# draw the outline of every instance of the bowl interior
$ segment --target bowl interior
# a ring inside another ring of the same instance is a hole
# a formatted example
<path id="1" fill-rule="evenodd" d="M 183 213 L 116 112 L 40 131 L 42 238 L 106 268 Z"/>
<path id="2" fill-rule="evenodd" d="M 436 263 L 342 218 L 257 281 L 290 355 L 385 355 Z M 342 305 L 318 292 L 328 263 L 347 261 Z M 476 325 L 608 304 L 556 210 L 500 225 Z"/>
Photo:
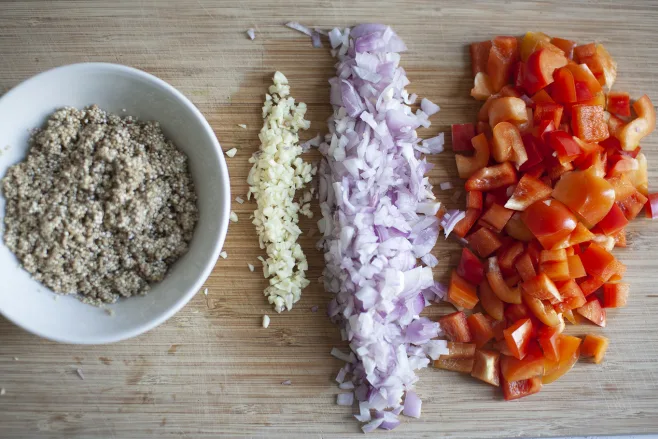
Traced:
<path id="1" fill-rule="evenodd" d="M 149 294 L 120 301 L 107 307 L 115 311 L 111 317 L 102 309 L 83 304 L 75 298 L 63 296 L 55 300 L 55 294 L 31 278 L 27 272 L 19 268 L 17 259 L 2 242 L 2 228 L 0 228 L 0 312 L 11 321 L 27 330 L 43 337 L 62 342 L 92 344 L 113 342 L 135 336 L 160 324 L 181 308 L 200 288 L 215 264 L 227 230 L 230 202 L 228 171 L 219 144 L 210 127 L 201 114 L 185 97 L 163 81 L 136 69 L 110 64 L 76 64 L 47 71 L 24 82 L 0 98 L 0 179 L 4 176 L 8 168 L 24 158 L 27 152 L 30 129 L 41 127 L 50 113 L 64 106 L 83 107 L 94 104 L 109 112 L 138 117 L 143 120 L 156 120 L 160 122 L 164 133 L 187 155 L 197 193 L 200 216 L 189 251 L 170 270 L 166 279 L 153 287 Z M 0 196 L 0 217 L 4 217 L 5 200 Z"/>

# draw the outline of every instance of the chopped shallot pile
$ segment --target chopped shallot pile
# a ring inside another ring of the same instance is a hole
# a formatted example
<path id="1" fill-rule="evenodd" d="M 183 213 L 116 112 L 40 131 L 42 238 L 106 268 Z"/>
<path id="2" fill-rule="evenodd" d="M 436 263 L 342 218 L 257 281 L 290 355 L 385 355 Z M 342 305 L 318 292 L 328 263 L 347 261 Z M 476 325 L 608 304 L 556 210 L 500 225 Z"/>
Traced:
<path id="1" fill-rule="evenodd" d="M 325 252 L 324 286 L 335 295 L 328 308 L 330 318 L 340 325 L 343 338 L 349 342 L 351 349 L 349 355 L 335 348 L 331 354 L 347 362 L 336 378 L 341 388 L 351 392 L 339 395 L 337 400 L 340 405 L 351 405 L 354 397 L 359 404 L 358 420 L 365 423 L 362 428 L 365 433 L 379 428 L 389 430 L 399 425 L 398 414 L 420 417 L 421 402 L 413 390 L 418 379 L 414 371 L 428 366 L 430 360 L 448 352 L 446 340 L 433 340 L 441 333 L 439 324 L 419 315 L 429 301 L 444 298 L 445 290 L 434 281 L 431 267 L 438 263 L 431 253 L 439 234 L 439 221 L 436 215 L 440 208 L 425 174 L 432 166 L 422 157 L 422 153 L 435 153 L 443 151 L 443 135 L 423 141 L 416 134 L 416 128 L 430 126 L 429 115 L 437 112 L 440 107 L 425 99 L 416 113 L 408 106 L 416 100 L 404 88 L 410 83 L 400 63 L 400 53 L 406 50 L 405 44 L 390 27 L 378 24 L 365 24 L 344 30 L 334 29 L 328 33 L 331 45 L 338 59 L 337 76 L 329 80 L 331 86 L 330 101 L 335 111 L 329 121 L 329 133 L 319 148 L 324 157 L 319 170 L 319 197 L 322 216 L 318 226 L 323 236 L 318 244 Z"/>
<path id="2" fill-rule="evenodd" d="M 647 161 L 638 143 L 656 127 L 656 109 L 645 94 L 631 105 L 629 93 L 610 90 L 616 77 L 617 65 L 602 44 L 582 44 L 529 31 L 522 39 L 503 37 L 470 45 L 475 87 L 470 94 L 484 103 L 477 117 L 478 123 L 452 126 L 452 145 L 460 178 L 466 179 L 467 202 L 465 212 L 445 214 L 446 227 L 467 243 L 449 286 L 448 299 L 460 310 L 439 320 L 450 340 L 448 352 L 433 363 L 439 368 L 463 372 L 502 389 L 506 401 L 531 395 L 568 372 L 580 357 L 590 357 L 595 364 L 602 361 L 608 346 L 608 338 L 593 333 L 581 338 L 564 334 L 565 319 L 573 324 L 606 326 L 607 313 L 626 304 L 630 285 L 621 281 L 627 268 L 610 252 L 619 246 L 621 257 L 627 244 L 625 226 L 645 208 L 648 218 L 658 217 L 658 194 L 648 194 Z"/>

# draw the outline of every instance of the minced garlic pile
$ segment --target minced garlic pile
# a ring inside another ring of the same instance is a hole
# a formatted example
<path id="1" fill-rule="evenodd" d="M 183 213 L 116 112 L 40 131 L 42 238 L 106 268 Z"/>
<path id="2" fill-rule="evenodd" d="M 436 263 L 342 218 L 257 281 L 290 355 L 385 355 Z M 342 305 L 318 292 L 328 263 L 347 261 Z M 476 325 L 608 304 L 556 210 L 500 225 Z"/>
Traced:
<path id="1" fill-rule="evenodd" d="M 263 107 L 264 124 L 259 136 L 261 143 L 260 150 L 249 160 L 253 165 L 247 180 L 250 186 L 248 198 L 253 194 L 258 207 L 254 214 L 253 223 L 256 227 L 259 237 L 260 247 L 267 250 L 267 259 L 263 264 L 264 277 L 269 278 L 270 285 L 263 292 L 278 313 L 290 308 L 300 299 L 301 292 L 309 283 L 305 276 L 305 272 L 308 268 L 307 260 L 297 240 L 301 232 L 298 226 L 298 213 L 312 217 L 309 202 L 312 196 L 304 194 L 302 206 L 294 200 L 295 192 L 311 180 L 317 169 L 306 163 L 300 157 L 302 150 L 299 144 L 298 130 L 310 128 L 310 122 L 304 119 L 307 107 L 304 103 L 296 104 L 291 96 L 287 78 L 281 72 L 276 72 Z"/>

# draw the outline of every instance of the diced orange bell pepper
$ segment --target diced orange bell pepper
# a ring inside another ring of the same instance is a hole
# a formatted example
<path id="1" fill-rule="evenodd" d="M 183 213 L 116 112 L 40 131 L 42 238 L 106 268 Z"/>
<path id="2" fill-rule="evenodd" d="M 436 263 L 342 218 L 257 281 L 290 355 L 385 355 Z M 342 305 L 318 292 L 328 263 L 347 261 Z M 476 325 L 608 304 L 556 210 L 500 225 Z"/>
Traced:
<path id="1" fill-rule="evenodd" d="M 573 75 L 576 85 L 580 84 L 584 86 L 592 97 L 597 96 L 603 96 L 601 84 L 600 84 L 587 65 L 583 64 L 569 63 L 565 67 L 570 70 Z M 580 103 L 583 99 L 578 99 Z"/>
<path id="2" fill-rule="evenodd" d="M 494 337 L 493 329 L 488 319 L 481 313 L 475 313 L 467 318 L 467 321 L 475 344 L 477 348 L 481 348 Z"/>
<path id="3" fill-rule="evenodd" d="M 571 126 L 574 133 L 577 137 L 587 142 L 599 142 L 609 137 L 608 126 L 605 117 L 603 107 L 596 105 L 586 105 L 578 104 L 571 107 L 572 115 L 572 119 Z"/>
<path id="4" fill-rule="evenodd" d="M 516 186 L 511 198 L 506 202 L 505 208 L 520 211 L 524 210 L 534 203 L 549 198 L 552 191 L 552 188 L 531 175 L 524 174 L 521 178 Z"/>
<path id="5" fill-rule="evenodd" d="M 470 48 L 471 62 L 472 72 L 474 77 L 480 72 L 487 73 L 487 66 L 490 50 L 492 45 L 491 41 L 483 41 L 479 42 L 471 43 Z"/>
<path id="6" fill-rule="evenodd" d="M 467 208 L 465 217 L 460 221 L 457 224 L 453 229 L 453 233 L 454 233 L 461 238 L 464 238 L 476 222 L 480 215 L 481 211 L 475 209 Z"/>
<path id="7" fill-rule="evenodd" d="M 491 80 L 487 74 L 483 72 L 478 72 L 474 79 L 474 85 L 470 92 L 471 96 L 477 100 L 485 101 L 494 93 L 492 84 Z"/>
<path id="8" fill-rule="evenodd" d="M 615 201 L 615 192 L 610 183 L 603 178 L 596 175 L 593 170 L 588 170 L 584 171 L 575 171 L 563 176 L 555 186 L 552 193 L 553 197 L 560 201 L 570 208 L 573 212 L 577 213 L 585 225 L 590 227 L 596 224 L 607 215 Z"/>
<path id="9" fill-rule="evenodd" d="M 500 384 L 499 376 L 500 376 L 499 368 L 500 360 L 500 354 L 497 352 L 489 350 L 476 350 L 474 358 L 474 362 L 471 374 L 472 376 L 485 382 L 498 387 Z"/>
<path id="10" fill-rule="evenodd" d="M 647 207 L 647 211 L 649 211 L 650 202 L 648 204 L 648 198 L 641 194 L 639 191 L 635 190 L 632 194 L 621 200 L 617 202 L 617 204 L 628 221 L 635 219 L 645 206 Z"/>
<path id="11" fill-rule="evenodd" d="M 595 292 L 600 288 L 601 288 L 604 283 L 604 281 L 594 276 L 587 276 L 586 278 L 578 281 L 578 283 L 583 293 L 586 297 Z"/>
<path id="12" fill-rule="evenodd" d="M 491 79 L 494 93 L 498 91 L 508 82 L 511 74 L 512 68 L 517 61 L 519 56 L 518 51 L 518 45 L 516 37 L 506 36 L 498 36 L 492 40 L 492 44 L 487 62 L 487 73 Z"/>
<path id="13" fill-rule="evenodd" d="M 597 364 L 601 363 L 605 354 L 609 344 L 609 340 L 605 337 L 598 335 L 588 334 L 582 343 L 581 350 L 581 356 L 587 358 L 592 357 L 594 363 Z"/>
<path id="14" fill-rule="evenodd" d="M 482 307 L 490 316 L 496 320 L 503 320 L 504 316 L 504 302 L 498 298 L 489 285 L 488 281 L 484 280 L 479 287 L 479 293 L 480 303 Z"/>
<path id="15" fill-rule="evenodd" d="M 518 258 L 525 250 L 523 242 L 517 241 L 502 249 L 498 253 L 498 262 L 500 267 L 503 272 L 508 273 L 515 273 L 515 263 Z"/>
<path id="16" fill-rule="evenodd" d="M 577 324 L 572 310 L 567 310 L 562 313 L 563 317 L 572 324 Z"/>
<path id="17" fill-rule="evenodd" d="M 545 34 L 540 32 L 527 32 L 521 40 L 519 50 L 520 54 L 520 58 L 522 62 L 526 62 L 532 53 L 543 48 L 546 45 L 550 44 L 551 38 Z"/>
<path id="18" fill-rule="evenodd" d="M 486 276 L 488 282 L 495 295 L 502 301 L 507 303 L 520 304 L 521 302 L 521 294 L 519 288 L 510 288 L 506 283 L 499 268 L 497 257 L 493 256 L 488 259 L 488 268 Z"/>
<path id="19" fill-rule="evenodd" d="M 471 142 L 475 152 L 474 156 L 469 157 L 459 154 L 455 154 L 455 159 L 459 176 L 462 178 L 469 178 L 477 171 L 487 166 L 490 156 L 489 142 L 484 134 L 480 134 L 472 138 Z"/>
<path id="20" fill-rule="evenodd" d="M 553 100 L 545 89 L 542 89 L 532 96 L 531 99 L 535 105 L 540 104 L 545 104 L 549 103 L 551 104 L 555 104 L 555 101 Z"/>
<path id="21" fill-rule="evenodd" d="M 474 358 L 445 358 L 442 356 L 433 362 L 434 367 L 436 368 L 470 374 L 472 371 L 474 364 Z"/>
<path id="22" fill-rule="evenodd" d="M 616 77 L 617 65 L 602 44 L 591 43 L 586 45 L 578 46 L 574 49 L 574 56 L 579 62 L 587 65 L 602 86 L 604 85 L 611 89 Z"/>
<path id="23" fill-rule="evenodd" d="M 475 344 L 471 343 L 451 342 L 447 342 L 448 354 L 442 354 L 441 357 L 448 358 L 473 358 L 475 354 Z"/>
<path id="24" fill-rule="evenodd" d="M 445 316 L 439 319 L 438 321 L 441 328 L 445 333 L 449 339 L 455 342 L 466 343 L 470 343 L 472 340 L 472 335 L 468 326 L 466 315 L 462 312 L 458 311 Z"/>
<path id="25" fill-rule="evenodd" d="M 531 296 L 524 291 L 523 294 L 523 300 L 534 316 L 542 323 L 548 326 L 554 327 L 560 325 L 562 321 L 549 301 L 543 301 Z"/>
<path id="26" fill-rule="evenodd" d="M 513 161 L 517 168 L 527 161 L 528 159 L 525 147 L 523 143 L 521 135 L 518 128 L 514 124 L 507 122 L 500 122 L 494 127 L 492 132 L 493 140 L 493 144 L 492 155 L 497 162 L 501 163 L 507 161 Z"/>
<path id="27" fill-rule="evenodd" d="M 527 252 L 520 256 L 517 260 L 515 265 L 516 269 L 520 276 L 523 281 L 526 281 L 537 276 L 536 271 L 531 259 Z"/>
<path id="28" fill-rule="evenodd" d="M 538 275 L 523 282 L 522 287 L 522 291 L 532 297 L 542 300 L 552 300 L 561 301 L 561 297 L 559 292 L 553 281 L 544 273 L 540 272 Z"/>
<path id="29" fill-rule="evenodd" d="M 606 325 L 606 311 L 602 308 L 600 303 L 598 299 L 594 297 L 588 300 L 586 304 L 579 308 L 575 309 L 576 312 L 598 326 L 605 327 Z"/>
<path id="30" fill-rule="evenodd" d="M 524 242 L 528 242 L 535 238 L 532 233 L 523 222 L 519 214 L 514 214 L 507 223 L 505 227 L 505 231 L 509 236 L 513 238 Z"/>
<path id="31" fill-rule="evenodd" d="M 577 361 L 580 355 L 581 338 L 560 334 L 558 338 L 558 347 L 559 359 L 557 362 L 551 361 L 547 359 L 545 365 L 545 373 L 542 379 L 543 384 L 548 384 L 553 382 L 568 372 Z"/>
<path id="32" fill-rule="evenodd" d="M 502 355 L 500 359 L 500 372 L 506 381 L 516 381 L 523 380 L 542 375 L 544 371 L 544 356 L 536 342 L 532 342 L 529 346 L 527 355 L 522 360 L 511 356 Z"/>
<path id="33" fill-rule="evenodd" d="M 557 200 L 549 199 L 548 200 L 538 201 L 529 206 L 521 215 L 522 220 L 545 249 L 552 249 L 570 235 L 572 231 L 576 228 L 577 222 L 576 218 L 566 206 Z"/>
<path id="34" fill-rule="evenodd" d="M 561 313 L 581 307 L 586 303 L 586 300 L 583 292 L 579 285 L 572 279 L 564 282 L 559 286 L 558 290 L 563 299 L 562 302 L 555 304 L 555 308 L 556 312 Z"/>
<path id="35" fill-rule="evenodd" d="M 541 271 L 545 274 L 552 280 L 556 282 L 561 281 L 567 280 L 571 278 L 568 261 L 566 259 L 562 261 L 541 263 L 539 269 Z"/>
<path id="36" fill-rule="evenodd" d="M 603 289 L 603 304 L 604 308 L 612 308 L 625 307 L 627 303 L 628 297 L 630 290 L 630 285 L 625 283 L 605 283 Z"/>
<path id="37" fill-rule="evenodd" d="M 484 226 L 479 229 L 468 237 L 469 246 L 481 257 L 487 257 L 501 247 L 502 243 L 497 235 Z"/>
<path id="38" fill-rule="evenodd" d="M 498 233 L 502 232 L 505 226 L 514 212 L 511 210 L 507 209 L 499 204 L 493 203 L 484 213 L 480 219 L 481 223 L 486 226 Z"/>
<path id="39" fill-rule="evenodd" d="M 623 248 L 627 247 L 627 242 L 625 229 L 621 229 L 614 237 L 615 241 L 615 247 L 619 247 Z"/>
<path id="40" fill-rule="evenodd" d="M 509 401 L 525 397 L 539 392 L 542 387 L 542 379 L 538 377 L 534 377 L 529 379 L 520 381 L 508 382 L 503 379 L 501 385 L 503 390 L 504 400 Z"/>
<path id="41" fill-rule="evenodd" d="M 628 92 L 612 92 L 612 91 L 608 93 L 607 100 L 607 111 L 623 117 L 631 117 L 630 106 L 630 96 Z"/>
<path id="42" fill-rule="evenodd" d="M 501 97 L 497 99 L 491 100 L 488 110 L 488 118 L 490 126 L 493 128 L 501 122 L 510 122 L 517 126 L 526 123 L 528 120 L 528 114 L 526 110 L 526 104 L 522 99 L 514 97 Z"/>
<path id="43" fill-rule="evenodd" d="M 631 182 L 625 174 L 619 174 L 621 175 L 612 176 L 605 179 L 610 183 L 613 188 L 615 192 L 615 200 L 620 201 L 633 194 L 637 191 Z"/>
<path id="44" fill-rule="evenodd" d="M 481 191 L 468 191 L 466 197 L 466 207 L 475 209 L 482 210 L 483 206 L 483 196 Z"/>
<path id="45" fill-rule="evenodd" d="M 560 333 L 560 328 L 556 326 L 557 327 L 544 326 L 538 330 L 538 341 L 546 359 L 556 362 L 559 360 L 558 342 Z M 543 365 L 542 363 L 542 375 L 543 373 Z"/>
<path id="46" fill-rule="evenodd" d="M 490 166 L 480 169 L 471 175 L 465 183 L 465 187 L 467 191 L 475 190 L 488 191 L 508 186 L 517 182 L 517 176 L 514 168 L 509 161 L 501 164 Z"/>
<path id="47" fill-rule="evenodd" d="M 519 359 L 523 359 L 526 356 L 530 342 L 533 329 L 533 325 L 531 319 L 524 319 L 516 322 L 505 330 L 504 331 L 505 340 L 509 349 L 513 356 Z"/>
<path id="48" fill-rule="evenodd" d="M 572 279 L 575 279 L 583 277 L 587 275 L 579 255 L 574 254 L 567 257 L 567 261 L 569 270 L 569 274 Z"/>
<path id="49" fill-rule="evenodd" d="M 468 309 L 473 309 L 478 302 L 478 299 L 475 286 L 465 280 L 457 274 L 456 270 L 453 270 L 452 273 L 448 293 L 448 297 L 451 302 L 457 306 Z"/>
<path id="50" fill-rule="evenodd" d="M 530 94 L 534 94 L 554 82 L 553 75 L 555 70 L 566 65 L 568 61 L 564 54 L 546 48 L 533 52 L 528 58 L 525 71 L 524 89 Z"/>
<path id="51" fill-rule="evenodd" d="M 621 131 L 618 137 L 622 146 L 625 151 L 631 151 L 637 148 L 641 139 L 652 132 L 656 126 L 656 111 L 651 101 L 647 95 L 643 95 L 641 98 L 634 102 L 632 106 L 638 117 L 627 124 Z"/>
<path id="52" fill-rule="evenodd" d="M 537 125 L 542 121 L 546 120 L 553 121 L 554 127 L 558 127 L 562 118 L 563 112 L 563 106 L 559 104 L 555 103 L 536 103 L 535 106 L 533 116 L 535 125 Z"/>
<path id="53" fill-rule="evenodd" d="M 575 46 L 576 48 L 577 43 L 571 40 L 559 38 L 553 38 L 549 41 L 554 45 L 563 51 L 565 55 L 569 60 L 573 59 L 573 54 Z"/>

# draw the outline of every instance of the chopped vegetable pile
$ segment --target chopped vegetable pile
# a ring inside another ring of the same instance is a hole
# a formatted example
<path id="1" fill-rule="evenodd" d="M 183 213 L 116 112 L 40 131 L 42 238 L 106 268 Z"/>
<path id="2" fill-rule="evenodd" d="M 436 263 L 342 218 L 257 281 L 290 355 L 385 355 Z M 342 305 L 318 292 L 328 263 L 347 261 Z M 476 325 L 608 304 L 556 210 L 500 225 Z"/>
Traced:
<path id="1" fill-rule="evenodd" d="M 431 268 L 438 262 L 430 253 L 439 235 L 439 221 L 435 215 L 440 208 L 425 174 L 431 167 L 420 154 L 439 152 L 443 150 L 443 135 L 422 142 L 415 130 L 430 125 L 428 117 L 440 108 L 426 99 L 415 113 L 408 106 L 416 100 L 404 90 L 409 82 L 400 64 L 400 53 L 407 48 L 389 26 L 366 24 L 342 31 L 335 29 L 328 33 L 332 47 L 338 57 L 337 76 L 330 79 L 331 89 L 330 101 L 334 109 L 325 143 L 318 147 L 325 158 L 320 166 L 318 191 L 322 216 L 318 226 L 323 235 L 320 244 L 325 253 L 324 285 L 326 290 L 335 295 L 328 308 L 329 316 L 341 326 L 343 339 L 349 341 L 352 352 L 348 355 L 335 348 L 331 354 L 347 362 L 336 378 L 342 389 L 355 389 L 336 398 L 339 405 L 352 405 L 353 395 L 359 403 L 358 420 L 365 423 L 362 428 L 365 433 L 379 428 L 389 430 L 400 424 L 398 414 L 420 417 L 421 401 L 413 391 L 417 378 L 414 371 L 428 366 L 429 360 L 447 352 L 445 340 L 430 340 L 440 334 L 439 324 L 419 315 L 430 299 L 443 298 L 444 291 L 435 284 Z M 425 266 L 418 265 L 417 259 L 422 260 Z"/>
<path id="2" fill-rule="evenodd" d="M 614 247 L 627 247 L 625 226 L 645 208 L 648 218 L 658 215 L 658 194 L 648 194 L 647 163 L 639 142 L 655 128 L 656 116 L 653 105 L 646 94 L 631 104 L 629 94 L 610 90 L 616 78 L 617 65 L 602 44 L 593 43 L 579 46 L 574 42 L 529 31 L 523 38 L 501 37 L 471 45 L 472 68 L 475 78 L 471 96 L 484 102 L 475 124 L 452 125 L 452 140 L 459 176 L 466 179 L 467 207 L 451 231 L 467 242 L 456 270 L 452 274 L 447 299 L 460 309 L 473 310 L 479 303 L 481 310 L 468 316 L 462 310 L 441 318 L 439 323 L 451 341 L 447 353 L 434 362 L 435 367 L 463 372 L 502 389 L 506 401 L 534 394 L 569 371 L 580 357 L 591 357 L 596 364 L 602 361 L 609 343 L 605 337 L 591 334 L 582 339 L 564 334 L 565 321 L 606 326 L 606 310 L 626 306 L 630 286 L 622 281 L 626 268 L 611 252 Z M 454 213 L 441 214 L 445 223 L 456 217 Z"/>

